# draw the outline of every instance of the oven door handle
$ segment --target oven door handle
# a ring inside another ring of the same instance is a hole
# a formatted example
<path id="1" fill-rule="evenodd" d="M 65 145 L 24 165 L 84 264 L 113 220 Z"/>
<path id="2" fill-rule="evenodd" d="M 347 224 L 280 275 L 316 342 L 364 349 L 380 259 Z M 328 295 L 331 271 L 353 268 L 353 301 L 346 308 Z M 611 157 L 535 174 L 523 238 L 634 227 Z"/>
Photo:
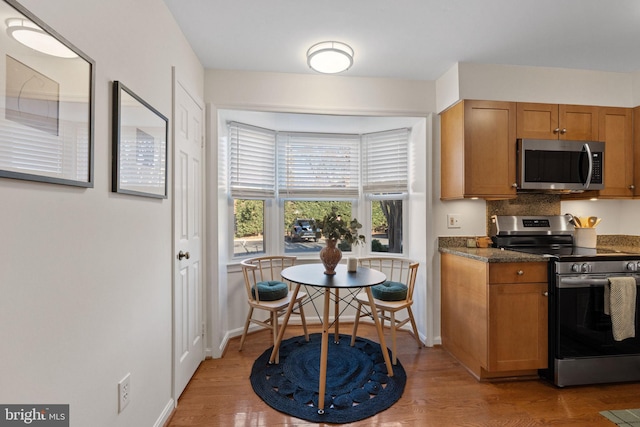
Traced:
<path id="1" fill-rule="evenodd" d="M 608 278 L 559 278 L 556 287 L 561 288 L 602 287 L 609 283 Z M 631 277 L 638 279 L 638 275 L 632 275 Z"/>

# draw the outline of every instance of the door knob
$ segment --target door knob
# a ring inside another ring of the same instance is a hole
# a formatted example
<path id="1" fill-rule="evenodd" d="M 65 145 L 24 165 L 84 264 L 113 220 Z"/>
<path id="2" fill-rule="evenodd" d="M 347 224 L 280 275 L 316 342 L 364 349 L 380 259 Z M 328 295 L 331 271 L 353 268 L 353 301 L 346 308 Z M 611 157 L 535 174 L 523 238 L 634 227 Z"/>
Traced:
<path id="1" fill-rule="evenodd" d="M 190 257 L 190 253 L 187 251 L 186 253 L 181 250 L 178 255 L 178 259 L 181 260 L 184 258 L 189 259 Z"/>

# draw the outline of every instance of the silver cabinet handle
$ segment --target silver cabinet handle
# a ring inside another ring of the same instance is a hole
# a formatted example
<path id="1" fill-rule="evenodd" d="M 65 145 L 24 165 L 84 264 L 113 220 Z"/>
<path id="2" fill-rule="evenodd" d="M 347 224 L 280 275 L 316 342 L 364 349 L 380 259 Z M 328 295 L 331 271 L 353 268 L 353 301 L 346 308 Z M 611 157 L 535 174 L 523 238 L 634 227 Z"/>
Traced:
<path id="1" fill-rule="evenodd" d="M 557 128 L 552 131 L 555 133 L 559 133 L 560 132 L 560 128 Z"/>
<path id="2" fill-rule="evenodd" d="M 543 296 L 548 297 L 549 293 L 546 291 L 542 293 Z"/>
<path id="3" fill-rule="evenodd" d="M 635 189 L 635 185 L 631 184 L 631 186 L 630 184 L 628 188 L 631 190 L 634 190 Z"/>
<path id="4" fill-rule="evenodd" d="M 566 127 L 565 129 L 564 127 L 560 132 L 561 134 L 565 134 L 567 131 Z"/>
<path id="5" fill-rule="evenodd" d="M 520 270 L 518 270 L 517 273 L 517 275 L 522 276 L 524 273 L 524 271 Z"/>
<path id="6" fill-rule="evenodd" d="M 190 254 L 187 250 L 187 252 L 184 252 L 181 250 L 178 255 L 178 260 L 182 260 L 184 258 L 188 259 L 190 258 Z"/>

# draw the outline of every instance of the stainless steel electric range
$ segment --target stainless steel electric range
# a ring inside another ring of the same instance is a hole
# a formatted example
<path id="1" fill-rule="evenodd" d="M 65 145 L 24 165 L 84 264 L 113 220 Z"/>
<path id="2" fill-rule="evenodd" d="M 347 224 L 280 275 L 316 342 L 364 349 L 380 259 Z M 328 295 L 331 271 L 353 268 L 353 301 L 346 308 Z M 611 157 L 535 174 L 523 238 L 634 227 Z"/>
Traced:
<path id="1" fill-rule="evenodd" d="M 491 235 L 494 247 L 541 255 L 549 259 L 549 359 L 548 368 L 540 371 L 540 375 L 560 387 L 576 385 L 619 382 L 640 381 L 640 275 L 640 255 L 602 249 L 574 247 L 574 226 L 569 223 L 570 216 L 493 216 Z M 611 318 L 605 311 L 605 289 L 611 277 L 632 277 L 636 279 L 635 325 L 636 336 L 619 341 L 614 340 Z"/>

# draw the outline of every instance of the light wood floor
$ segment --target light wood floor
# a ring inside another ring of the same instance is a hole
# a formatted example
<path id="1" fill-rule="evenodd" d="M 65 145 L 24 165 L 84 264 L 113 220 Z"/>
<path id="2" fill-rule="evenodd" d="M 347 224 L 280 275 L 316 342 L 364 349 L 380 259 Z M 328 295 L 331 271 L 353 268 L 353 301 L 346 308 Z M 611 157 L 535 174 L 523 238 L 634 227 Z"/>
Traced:
<path id="1" fill-rule="evenodd" d="M 350 425 L 369 426 L 592 426 L 612 427 L 615 425 L 598 414 L 604 410 L 640 408 L 640 384 L 634 383 L 613 385 L 583 386 L 560 389 L 541 380 L 479 383 L 455 360 L 440 347 L 418 349 L 417 344 L 407 332 L 398 335 L 398 358 L 407 373 L 407 382 L 403 396 L 394 406 L 370 418 Z M 204 360 L 179 400 L 177 407 L 167 427 L 195 426 L 301 426 L 324 425 L 303 421 L 281 413 L 271 408 L 255 395 L 249 381 L 250 370 L 255 359 L 273 344 L 269 331 L 264 330 L 248 336 L 243 351 L 238 351 L 239 339 L 232 339 L 222 359 Z M 377 335 L 373 326 L 362 324 L 358 335 L 377 341 Z M 284 338 L 302 334 L 302 327 L 290 326 Z M 351 325 L 344 324 L 341 331 L 348 334 Z M 310 332 L 319 332 L 314 325 Z"/>

